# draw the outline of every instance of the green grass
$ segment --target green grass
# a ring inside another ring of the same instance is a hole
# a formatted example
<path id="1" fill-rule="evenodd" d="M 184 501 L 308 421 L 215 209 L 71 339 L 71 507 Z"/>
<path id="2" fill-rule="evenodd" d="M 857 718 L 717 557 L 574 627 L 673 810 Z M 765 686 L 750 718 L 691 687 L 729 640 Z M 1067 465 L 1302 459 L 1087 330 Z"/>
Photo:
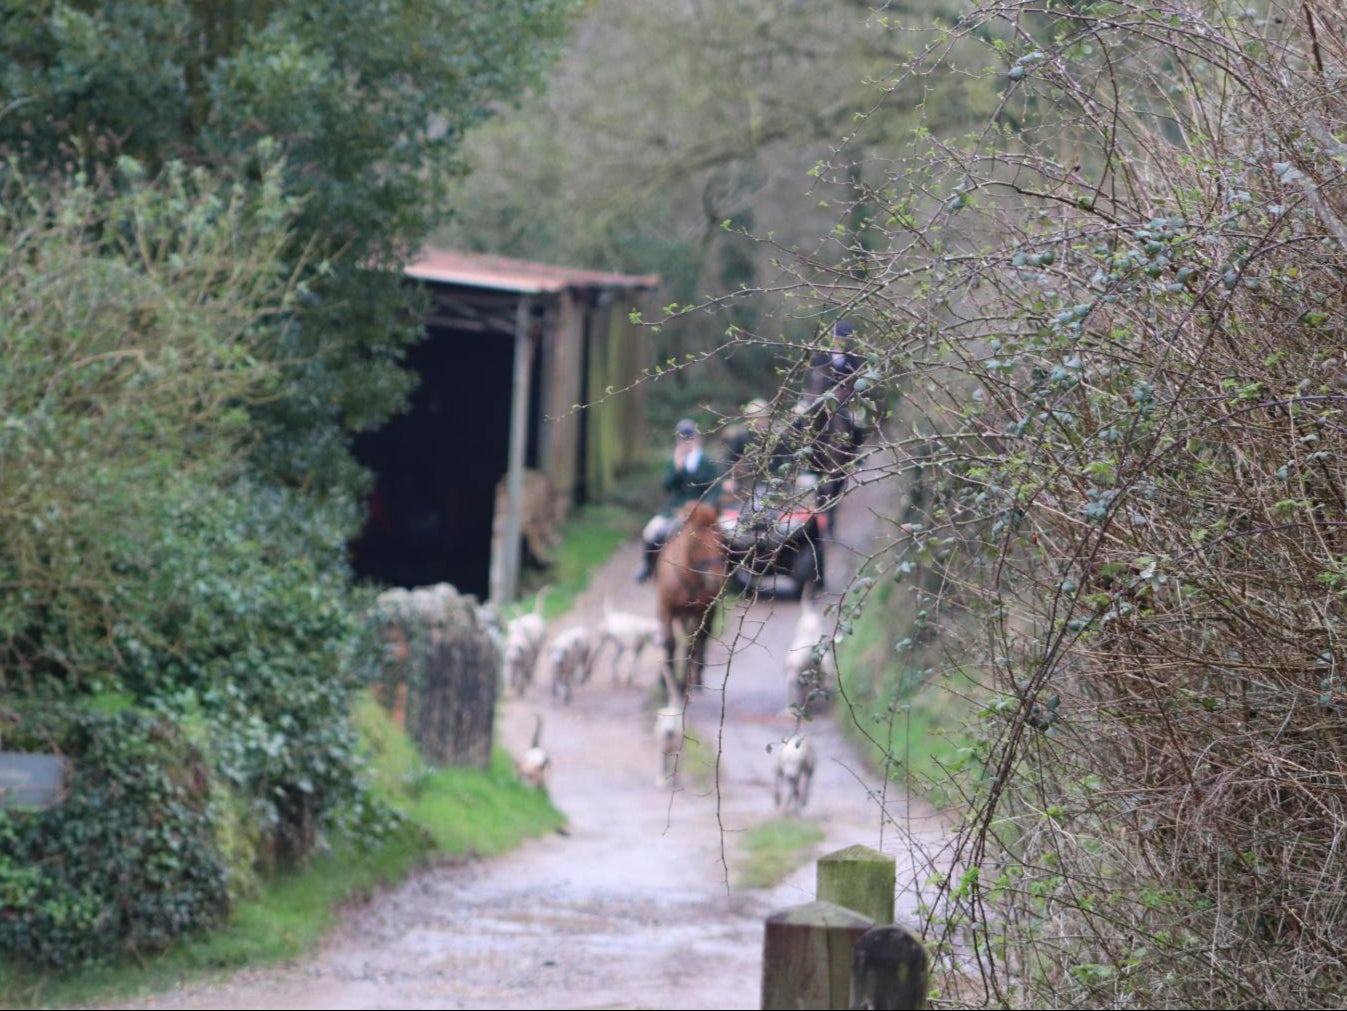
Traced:
<path id="1" fill-rule="evenodd" d="M 543 615 L 550 621 L 570 610 L 578 594 L 584 590 L 592 573 L 606 562 L 623 543 L 637 536 L 651 513 L 643 513 L 635 504 L 589 504 L 576 512 L 565 524 L 555 563 L 545 571 L 525 573 L 523 599 L 507 612 L 510 618 L 532 609 L 538 592 L 546 587 L 542 608 Z"/>
<path id="2" fill-rule="evenodd" d="M 916 663 L 895 654 L 893 647 L 911 625 L 911 616 L 905 613 L 901 594 L 891 593 L 891 585 L 872 597 L 863 615 L 853 624 L 853 634 L 838 647 L 844 699 L 839 699 L 838 717 L 848 735 L 860 744 L 868 760 L 877 768 L 887 768 L 891 779 L 913 795 L 923 797 L 937 807 L 945 807 L 959 800 L 949 775 L 965 761 L 973 740 L 969 729 L 979 710 L 977 687 L 958 669 L 928 669 L 920 666 L 922 652 L 915 651 Z"/>
<path id="3" fill-rule="evenodd" d="M 523 838 L 535 836 L 564 827 L 565 817 L 550 804 L 545 792 L 527 787 L 518 782 L 509 756 L 497 748 L 489 777 L 473 770 L 457 768 L 439 770 L 426 777 L 416 791 L 408 813 L 413 820 L 427 829 L 441 853 L 468 853 L 481 857 L 497 855 L 514 847 Z"/>
<path id="4" fill-rule="evenodd" d="M 367 696 L 356 707 L 354 720 L 370 754 L 370 765 L 376 794 L 426 832 L 439 853 L 454 855 L 493 856 L 511 849 L 523 838 L 539 836 L 564 826 L 564 816 L 552 806 L 545 792 L 526 787 L 518 781 L 511 758 L 503 748 L 494 748 L 490 771 L 457 767 L 430 769 L 404 734 L 373 699 Z"/>
<path id="5" fill-rule="evenodd" d="M 736 874 L 737 886 L 747 888 L 770 888 L 780 883 L 791 873 L 809 861 L 813 850 L 825 837 L 824 831 L 815 823 L 798 818 L 775 818 L 756 826 L 745 833 L 740 844 L 744 859 Z"/>

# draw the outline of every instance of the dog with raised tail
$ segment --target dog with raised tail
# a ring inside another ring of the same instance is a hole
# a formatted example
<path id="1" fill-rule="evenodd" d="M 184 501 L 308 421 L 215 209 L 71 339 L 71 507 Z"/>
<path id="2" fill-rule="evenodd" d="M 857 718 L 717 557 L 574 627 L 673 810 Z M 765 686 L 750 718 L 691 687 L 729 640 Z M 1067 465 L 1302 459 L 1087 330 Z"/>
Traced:
<path id="1" fill-rule="evenodd" d="M 537 715 L 535 728 L 530 746 L 516 763 L 517 775 L 522 782 L 536 789 L 546 789 L 548 775 L 551 765 L 550 756 L 540 745 L 543 722 L 541 715 Z"/>
<path id="2" fill-rule="evenodd" d="M 517 696 L 523 696 L 532 682 L 534 670 L 546 636 L 547 626 L 541 612 L 543 599 L 550 588 L 545 586 L 536 596 L 533 611 L 520 615 L 510 622 L 502 650 L 504 679 L 506 688 Z"/>
<path id="3" fill-rule="evenodd" d="M 802 600 L 800 613 L 785 660 L 788 704 L 800 714 L 805 713 L 808 708 L 826 698 L 826 693 L 837 680 L 836 663 L 832 643 L 827 635 L 822 615 L 813 605 L 812 600 Z"/>
<path id="4" fill-rule="evenodd" d="M 658 769 L 655 783 L 657 788 L 676 787 L 678 763 L 685 743 L 686 702 L 675 681 L 665 672 L 664 677 L 667 693 L 667 703 L 656 713 L 653 731 L 658 762 Z"/>
<path id="5" fill-rule="evenodd" d="M 816 762 L 815 749 L 809 738 L 797 733 L 775 747 L 776 754 L 773 796 L 775 806 L 789 814 L 799 814 L 807 802 Z"/>

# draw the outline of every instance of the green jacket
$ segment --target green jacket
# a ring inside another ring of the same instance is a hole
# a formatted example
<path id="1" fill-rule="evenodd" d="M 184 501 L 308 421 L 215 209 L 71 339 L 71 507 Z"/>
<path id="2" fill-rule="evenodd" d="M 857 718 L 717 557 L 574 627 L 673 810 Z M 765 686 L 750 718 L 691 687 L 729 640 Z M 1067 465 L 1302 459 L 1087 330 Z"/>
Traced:
<path id="1" fill-rule="evenodd" d="M 673 512 L 688 502 L 700 499 L 717 505 L 721 492 L 721 469 L 717 461 L 703 451 L 695 468 L 691 471 L 681 468 L 676 468 L 671 460 L 660 485 L 669 495 L 668 511 Z"/>

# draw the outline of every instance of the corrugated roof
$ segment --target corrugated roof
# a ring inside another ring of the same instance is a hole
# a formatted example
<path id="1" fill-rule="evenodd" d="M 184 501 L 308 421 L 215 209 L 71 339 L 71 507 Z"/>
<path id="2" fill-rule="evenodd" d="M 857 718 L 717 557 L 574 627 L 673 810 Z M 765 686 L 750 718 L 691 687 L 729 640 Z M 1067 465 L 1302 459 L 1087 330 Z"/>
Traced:
<path id="1" fill-rule="evenodd" d="M 572 288 L 652 288 L 659 284 L 659 275 L 629 275 L 555 266 L 491 255 L 453 251 L 428 246 L 423 248 L 405 269 L 405 275 L 419 280 L 528 294 L 556 292 Z"/>

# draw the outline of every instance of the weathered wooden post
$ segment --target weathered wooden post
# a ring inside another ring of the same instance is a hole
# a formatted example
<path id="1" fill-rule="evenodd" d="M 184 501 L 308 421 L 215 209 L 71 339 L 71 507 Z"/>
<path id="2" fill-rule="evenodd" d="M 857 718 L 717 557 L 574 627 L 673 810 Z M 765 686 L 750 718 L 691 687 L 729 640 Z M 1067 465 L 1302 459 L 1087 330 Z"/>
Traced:
<path id="1" fill-rule="evenodd" d="M 865 933 L 856 943 L 853 956 L 848 1008 L 858 1011 L 925 1011 L 928 1007 L 928 963 L 924 947 L 920 939 L 905 927 L 890 924 L 876 926 Z"/>
<path id="2" fill-rule="evenodd" d="M 766 921 L 763 968 L 762 1005 L 764 1009 L 846 1008 L 873 1011 L 896 1009 L 923 1011 L 927 1008 L 928 964 L 922 940 L 906 928 L 893 924 L 896 875 L 896 858 L 868 847 L 851 846 L 820 858 L 817 864 L 817 901 L 774 913 Z M 842 979 L 843 963 L 847 966 L 845 983 Z"/>
<path id="3" fill-rule="evenodd" d="M 872 920 L 854 911 L 826 901 L 816 901 L 774 912 L 767 917 L 765 925 L 761 995 L 761 1007 L 766 1011 L 782 1009 L 844 1009 L 849 996 L 853 946 L 873 924 Z"/>
<path id="4" fill-rule="evenodd" d="M 831 902 L 867 916 L 876 924 L 894 923 L 894 900 L 896 881 L 896 861 L 893 856 L 865 846 L 854 845 L 821 857 L 817 863 L 816 895 L 818 899 Z"/>

